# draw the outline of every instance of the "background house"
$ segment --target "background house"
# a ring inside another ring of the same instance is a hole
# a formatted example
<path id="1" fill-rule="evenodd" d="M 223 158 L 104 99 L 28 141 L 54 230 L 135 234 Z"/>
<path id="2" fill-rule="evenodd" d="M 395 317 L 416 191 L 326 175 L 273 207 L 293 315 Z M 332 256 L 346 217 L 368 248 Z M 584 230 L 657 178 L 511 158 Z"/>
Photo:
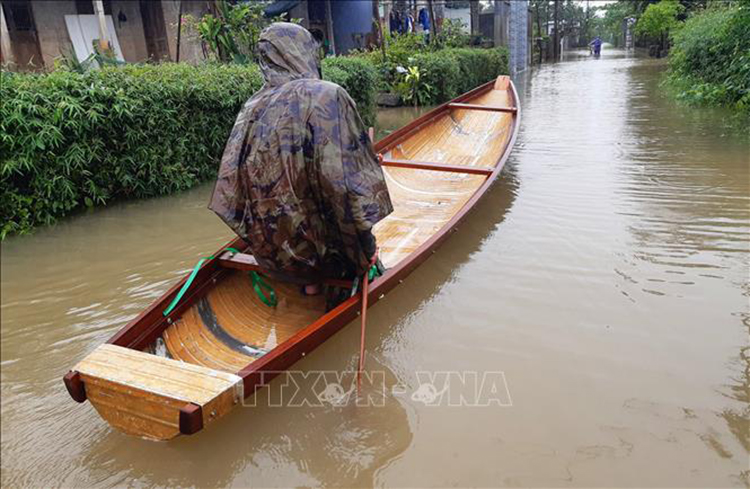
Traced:
<path id="1" fill-rule="evenodd" d="M 2 38 L 0 57 L 3 63 L 13 62 L 13 68 L 22 71 L 52 69 L 56 58 L 75 54 L 80 61 L 93 51 L 92 43 L 104 36 L 115 52 L 116 57 L 124 62 L 175 61 L 196 63 L 205 59 L 206 54 L 200 41 L 183 28 L 178 42 L 178 24 L 188 16 L 195 19 L 215 10 L 215 0 L 0 0 L 0 33 Z M 392 9 L 415 12 L 431 4 L 426 0 L 277 0 L 268 2 L 264 13 L 269 17 L 280 16 L 287 19 L 297 19 L 328 47 L 328 54 L 345 54 L 353 50 L 373 47 L 379 43 L 379 27 L 388 30 L 388 16 Z M 508 46 L 510 53 L 510 67 L 514 74 L 529 66 L 531 34 L 527 0 L 432 0 L 432 7 L 439 27 L 444 17 L 458 18 L 468 24 L 467 29 L 481 35 L 495 46 Z M 478 12 L 472 28 L 471 8 Z"/>
<path id="2" fill-rule="evenodd" d="M 267 16 L 283 16 L 289 19 L 299 19 L 302 25 L 312 32 L 317 38 L 325 42 L 328 47 L 328 52 L 332 54 L 344 54 L 355 49 L 362 49 L 378 44 L 378 34 L 377 25 L 374 21 L 378 15 L 378 0 L 280 0 L 270 4 L 265 10 Z"/>
<path id="3" fill-rule="evenodd" d="M 128 62 L 141 62 L 151 60 L 177 60 L 177 25 L 180 12 L 198 17 L 209 11 L 211 2 L 204 0 L 102 0 L 98 2 L 94 0 L 1 0 L 4 21 L 2 58 L 3 62 L 14 61 L 18 70 L 51 69 L 56 58 L 76 52 L 75 42 L 84 42 L 93 35 L 98 38 L 97 2 L 102 7 L 108 28 L 108 40 L 118 48 L 118 57 Z M 180 43 L 180 61 L 202 60 L 202 47 L 195 39 L 185 38 Z"/>

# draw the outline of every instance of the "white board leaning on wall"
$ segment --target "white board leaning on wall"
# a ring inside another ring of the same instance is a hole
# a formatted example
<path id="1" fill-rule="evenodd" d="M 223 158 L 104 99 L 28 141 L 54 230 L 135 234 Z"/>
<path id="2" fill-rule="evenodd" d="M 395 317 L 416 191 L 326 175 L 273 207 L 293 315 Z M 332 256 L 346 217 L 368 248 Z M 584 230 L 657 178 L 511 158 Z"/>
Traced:
<path id="1" fill-rule="evenodd" d="M 65 15 L 65 20 L 67 28 L 74 50 L 76 56 L 81 63 L 94 53 L 92 44 L 94 40 L 99 39 L 99 25 L 97 15 Z M 108 40 L 114 51 L 117 60 L 124 61 L 123 57 L 114 26 L 112 16 L 105 15 L 108 34 Z"/>

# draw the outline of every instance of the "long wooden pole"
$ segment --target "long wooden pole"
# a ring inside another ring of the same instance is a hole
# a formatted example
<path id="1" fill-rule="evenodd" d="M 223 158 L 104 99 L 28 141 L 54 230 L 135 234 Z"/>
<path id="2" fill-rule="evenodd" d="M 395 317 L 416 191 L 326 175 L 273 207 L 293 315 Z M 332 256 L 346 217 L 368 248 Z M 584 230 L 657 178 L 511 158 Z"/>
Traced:
<path id="1" fill-rule="evenodd" d="M 333 26 L 332 13 L 331 5 L 330 0 L 325 0 L 325 10 L 327 31 L 331 52 L 335 57 L 336 53 L 336 46 Z"/>
<path id="2" fill-rule="evenodd" d="M 181 32 L 182 28 L 183 4 L 182 0 L 179 0 L 178 18 L 177 27 L 176 55 L 176 62 L 179 64 L 180 60 Z"/>
<path id="3" fill-rule="evenodd" d="M 99 45 L 103 52 L 104 52 L 110 49 L 109 38 L 103 4 L 102 0 L 93 0 L 94 8 L 98 19 L 99 25 Z"/>
<path id="4" fill-rule="evenodd" d="M 364 366 L 365 354 L 366 321 L 366 316 L 368 305 L 369 281 L 369 268 L 364 275 L 362 283 L 362 303 L 360 317 L 361 315 L 361 330 L 360 353 L 358 365 L 357 380 L 357 388 L 358 394 L 361 388 L 361 377 Z"/>

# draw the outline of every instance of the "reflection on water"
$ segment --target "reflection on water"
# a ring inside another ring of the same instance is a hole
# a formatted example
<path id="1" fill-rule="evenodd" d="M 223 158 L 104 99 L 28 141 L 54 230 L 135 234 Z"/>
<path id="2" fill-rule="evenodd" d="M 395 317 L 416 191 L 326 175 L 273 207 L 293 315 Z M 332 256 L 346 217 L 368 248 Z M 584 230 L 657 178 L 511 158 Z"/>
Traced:
<path id="1" fill-rule="evenodd" d="M 600 60 L 583 57 L 530 72 L 517 81 L 523 104 L 523 122 L 517 146 L 500 180 L 446 245 L 368 314 L 367 370 L 382 372 L 390 390 L 382 406 L 272 408 L 261 402 L 272 390 L 261 391 L 257 405 L 238 410 L 200 434 L 161 444 L 132 439 L 111 430 L 88 405 L 71 402 L 60 380 L 62 374 L 162 292 L 231 235 L 206 208 L 210 185 L 173 197 L 121 204 L 70 219 L 28 237 L 13 238 L 2 244 L 2 486 L 111 486 L 120 484 L 216 486 L 366 485 L 409 486 L 740 486 L 750 484 L 747 460 L 750 447 L 750 322 L 748 268 L 750 257 L 750 174 L 747 142 L 726 126 L 722 111 L 678 107 L 657 91 L 663 64 L 606 50 Z M 418 373 L 503 371 L 513 407 L 426 406 L 410 395 L 422 387 Z M 296 365 L 301 370 L 351 370 L 356 364 L 359 329 L 352 324 Z M 380 137 L 419 114 L 413 109 L 394 109 L 380 113 Z"/>

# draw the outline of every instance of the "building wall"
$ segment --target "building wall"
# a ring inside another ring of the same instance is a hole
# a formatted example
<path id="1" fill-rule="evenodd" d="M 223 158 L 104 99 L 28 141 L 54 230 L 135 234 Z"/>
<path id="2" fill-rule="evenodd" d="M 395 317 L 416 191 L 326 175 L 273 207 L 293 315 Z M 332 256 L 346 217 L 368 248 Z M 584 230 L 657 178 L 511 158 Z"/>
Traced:
<path id="1" fill-rule="evenodd" d="M 65 22 L 64 15 L 77 15 L 75 2 L 71 0 L 32 0 L 31 5 L 36 26 L 39 45 L 45 68 L 50 70 L 54 65 L 54 60 L 64 53 L 73 53 L 73 49 Z"/>
<path id="2" fill-rule="evenodd" d="M 509 46 L 510 28 L 511 2 L 507 0 L 495 0 L 494 7 L 494 34 L 493 38 L 495 46 Z"/>
<path id="3" fill-rule="evenodd" d="M 177 58 L 177 26 L 179 15 L 179 0 L 162 0 L 162 4 L 170 54 L 170 59 L 174 62 Z M 192 31 L 184 24 L 181 36 L 180 45 L 180 62 L 186 62 L 195 64 L 205 60 L 202 47 L 196 33 Z M 206 0 L 182 0 L 183 18 L 187 15 L 192 16 L 196 21 L 209 11 Z"/>
<path id="4" fill-rule="evenodd" d="M 32 0 L 31 4 L 38 35 L 40 49 L 46 70 L 52 69 L 56 58 L 73 53 L 73 48 L 65 21 L 65 15 L 78 15 L 74 0 Z M 146 60 L 147 56 L 138 1 L 117 0 L 112 2 L 112 15 L 116 34 L 125 60 L 129 62 L 137 62 Z M 118 20 L 121 11 L 127 20 L 123 21 Z"/>
<path id="5" fill-rule="evenodd" d="M 462 22 L 462 30 L 467 34 L 471 32 L 471 17 L 470 8 L 461 8 L 457 9 L 449 8 L 444 8 L 443 12 L 446 19 L 454 19 Z"/>
<path id="6" fill-rule="evenodd" d="M 479 16 L 479 27 L 480 35 L 485 38 L 492 40 L 494 40 L 494 12 L 489 12 L 487 13 L 481 13 Z"/>
<path id="7" fill-rule="evenodd" d="M 117 0 L 112 2 L 112 15 L 118 40 L 124 59 L 129 62 L 139 62 L 147 60 L 148 56 L 145 41 L 142 20 L 138 1 L 122 0 Z M 120 20 L 120 13 L 122 13 L 125 20 Z"/>

